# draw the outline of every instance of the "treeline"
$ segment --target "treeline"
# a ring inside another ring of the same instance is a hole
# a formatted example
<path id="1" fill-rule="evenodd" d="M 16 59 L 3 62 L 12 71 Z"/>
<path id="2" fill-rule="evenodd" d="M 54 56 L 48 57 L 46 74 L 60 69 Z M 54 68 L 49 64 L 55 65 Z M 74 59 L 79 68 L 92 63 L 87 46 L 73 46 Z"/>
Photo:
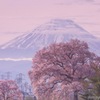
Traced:
<path id="1" fill-rule="evenodd" d="M 0 76 L 0 100 L 31 100 L 32 99 L 33 100 L 34 97 L 32 88 L 31 84 L 27 81 L 29 80 L 26 80 L 25 75 L 22 73 L 17 73 L 19 74 L 15 75 L 15 78 L 11 72 L 4 72 L 6 73 L 1 73 Z M 13 85 L 13 89 L 12 87 Z M 13 93 L 10 93 L 11 92 Z M 3 99 L 4 98 L 6 99 Z"/>

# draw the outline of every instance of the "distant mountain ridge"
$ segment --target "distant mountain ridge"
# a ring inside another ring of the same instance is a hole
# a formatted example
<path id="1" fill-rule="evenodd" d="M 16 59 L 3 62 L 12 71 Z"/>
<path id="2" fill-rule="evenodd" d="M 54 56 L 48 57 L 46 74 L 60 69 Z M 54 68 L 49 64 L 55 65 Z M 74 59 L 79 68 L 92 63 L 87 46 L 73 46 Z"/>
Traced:
<path id="1" fill-rule="evenodd" d="M 84 29 L 78 25 L 73 21 L 71 20 L 58 19 L 54 19 L 52 20 L 42 25 L 41 25 L 32 31 L 32 32 L 24 34 L 12 40 L 7 43 L 0 46 L 0 52 L 4 53 L 3 52 L 5 51 L 7 56 L 7 52 L 8 50 L 8 55 L 11 55 L 19 57 L 19 56 L 22 57 L 32 57 L 35 52 L 41 49 L 46 46 L 50 45 L 52 43 L 56 43 L 68 41 L 71 39 L 77 39 L 85 41 L 89 44 L 90 50 L 96 52 L 98 54 L 100 54 L 100 41 L 99 39 L 95 37 Z"/>

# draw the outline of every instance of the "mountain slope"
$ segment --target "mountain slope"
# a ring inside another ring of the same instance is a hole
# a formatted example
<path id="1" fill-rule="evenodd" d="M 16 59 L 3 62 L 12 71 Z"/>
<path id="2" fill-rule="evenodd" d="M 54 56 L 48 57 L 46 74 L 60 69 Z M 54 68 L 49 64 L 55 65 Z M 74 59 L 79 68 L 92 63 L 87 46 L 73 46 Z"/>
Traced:
<path id="1" fill-rule="evenodd" d="M 98 54 L 100 54 L 100 40 L 98 39 L 88 32 L 71 20 L 55 19 L 51 20 L 51 21 L 40 26 L 35 29 L 30 33 L 24 34 L 1 46 L 0 45 L 0 49 L 3 53 L 3 51 L 9 51 L 9 55 L 10 53 L 12 56 L 12 52 L 15 57 L 15 55 L 17 56 L 26 57 L 27 54 L 27 57 L 32 57 L 35 52 L 40 49 L 44 47 L 45 46 L 47 46 L 52 43 L 64 42 L 69 40 L 72 39 L 77 39 L 75 38 L 86 41 L 89 45 L 90 49 Z M 18 56 L 17 54 L 18 52 Z"/>

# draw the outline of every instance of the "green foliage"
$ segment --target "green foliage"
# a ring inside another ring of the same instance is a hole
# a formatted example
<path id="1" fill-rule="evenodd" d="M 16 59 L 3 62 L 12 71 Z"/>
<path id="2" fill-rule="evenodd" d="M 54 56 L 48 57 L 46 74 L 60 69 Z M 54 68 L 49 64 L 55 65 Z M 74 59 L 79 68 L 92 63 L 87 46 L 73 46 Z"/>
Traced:
<path id="1" fill-rule="evenodd" d="M 95 69 L 95 74 L 90 78 L 89 78 L 87 82 L 83 82 L 84 89 L 83 93 L 81 97 L 85 100 L 100 100 L 100 67 L 98 66 L 93 67 L 94 71 Z M 89 99 L 90 98 L 92 99 Z"/>
<path id="2" fill-rule="evenodd" d="M 25 96 L 25 100 L 37 100 L 36 97 L 31 96 L 27 96 L 26 98 Z"/>
<path id="3" fill-rule="evenodd" d="M 87 89 L 88 90 L 84 90 L 84 92 L 81 97 L 82 97 L 83 100 L 91 100 L 88 98 L 93 97 L 93 95 L 92 91 Z"/>

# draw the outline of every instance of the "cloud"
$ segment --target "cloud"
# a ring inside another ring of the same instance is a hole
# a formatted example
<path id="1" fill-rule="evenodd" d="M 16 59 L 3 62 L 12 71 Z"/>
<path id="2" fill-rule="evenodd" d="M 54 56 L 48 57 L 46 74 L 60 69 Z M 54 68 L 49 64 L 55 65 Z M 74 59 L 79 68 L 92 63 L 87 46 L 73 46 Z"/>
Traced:
<path id="1" fill-rule="evenodd" d="M 32 58 L 0 58 L 0 61 L 32 61 Z"/>
<path id="2" fill-rule="evenodd" d="M 81 22 L 80 24 L 92 25 L 97 25 L 98 26 L 99 25 L 100 27 L 100 23 L 96 23 L 90 22 Z"/>
<path id="3" fill-rule="evenodd" d="M 94 3 L 98 0 L 59 0 L 61 1 L 57 1 L 56 4 L 61 5 L 66 5 L 79 4 L 87 4 L 91 3 L 89 4 Z"/>

